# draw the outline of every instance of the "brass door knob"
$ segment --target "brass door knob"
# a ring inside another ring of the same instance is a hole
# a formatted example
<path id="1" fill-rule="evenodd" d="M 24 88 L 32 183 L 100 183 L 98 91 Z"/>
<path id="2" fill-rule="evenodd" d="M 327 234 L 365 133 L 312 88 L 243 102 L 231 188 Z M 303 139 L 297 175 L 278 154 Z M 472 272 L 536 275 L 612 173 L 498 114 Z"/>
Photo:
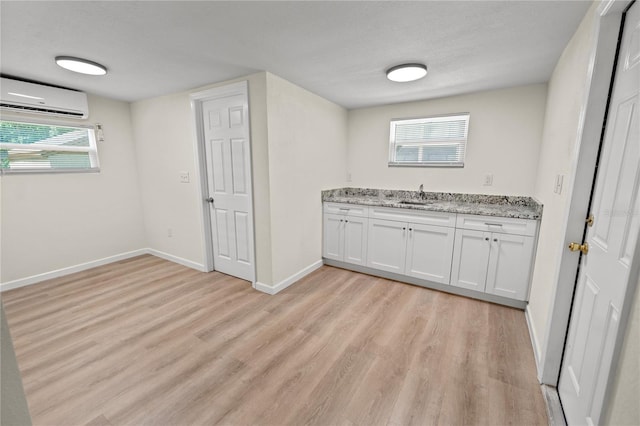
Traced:
<path id="1" fill-rule="evenodd" d="M 568 247 L 569 247 L 570 251 L 581 251 L 582 253 L 586 255 L 587 254 L 589 250 L 589 246 L 587 242 L 583 243 L 585 244 L 580 244 L 575 242 L 571 242 Z"/>

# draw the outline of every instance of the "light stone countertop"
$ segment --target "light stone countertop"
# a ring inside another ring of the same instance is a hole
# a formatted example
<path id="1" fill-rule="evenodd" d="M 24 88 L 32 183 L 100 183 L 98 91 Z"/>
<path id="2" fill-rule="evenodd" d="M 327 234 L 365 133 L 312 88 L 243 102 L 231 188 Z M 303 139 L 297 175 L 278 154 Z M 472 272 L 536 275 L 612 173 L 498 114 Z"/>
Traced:
<path id="1" fill-rule="evenodd" d="M 421 210 L 501 217 L 539 220 L 541 218 L 543 206 L 531 197 L 472 194 L 427 192 L 421 197 L 418 191 L 388 190 L 357 188 L 341 188 L 322 191 L 322 202 L 346 203 L 353 204 Z M 422 204 L 413 204 L 401 203 L 401 201 L 418 202 Z"/>

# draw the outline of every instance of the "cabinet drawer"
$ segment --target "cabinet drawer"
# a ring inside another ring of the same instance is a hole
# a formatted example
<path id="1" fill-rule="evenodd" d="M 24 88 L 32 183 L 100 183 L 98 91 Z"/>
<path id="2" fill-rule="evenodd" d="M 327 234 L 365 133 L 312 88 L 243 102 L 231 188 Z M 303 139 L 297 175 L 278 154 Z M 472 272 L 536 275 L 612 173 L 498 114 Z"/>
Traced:
<path id="1" fill-rule="evenodd" d="M 368 207 L 360 205 L 353 204 L 339 203 L 324 203 L 324 213 L 347 215 L 362 217 L 368 217 Z"/>
<path id="2" fill-rule="evenodd" d="M 508 218 L 488 216 L 466 215 L 458 215 L 457 218 L 456 228 L 461 229 L 477 230 L 482 231 L 488 231 L 497 233 L 514 234 L 518 235 L 535 236 L 537 228 L 537 221 L 528 219 Z"/>
<path id="3" fill-rule="evenodd" d="M 405 209 L 382 207 L 370 207 L 369 216 L 371 218 L 404 222 L 409 222 L 419 224 L 440 226 L 451 227 L 455 227 L 456 221 L 456 213 L 435 212 L 419 210 Z"/>

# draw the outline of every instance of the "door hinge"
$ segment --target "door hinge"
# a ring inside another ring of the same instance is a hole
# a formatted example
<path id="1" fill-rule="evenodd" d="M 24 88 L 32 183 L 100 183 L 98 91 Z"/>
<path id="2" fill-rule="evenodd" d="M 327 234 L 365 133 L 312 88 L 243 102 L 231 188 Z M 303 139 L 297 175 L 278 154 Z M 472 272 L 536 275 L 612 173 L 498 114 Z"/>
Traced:
<path id="1" fill-rule="evenodd" d="M 594 223 L 594 218 L 593 214 L 590 214 L 586 219 L 586 224 L 590 227 L 592 227 Z"/>

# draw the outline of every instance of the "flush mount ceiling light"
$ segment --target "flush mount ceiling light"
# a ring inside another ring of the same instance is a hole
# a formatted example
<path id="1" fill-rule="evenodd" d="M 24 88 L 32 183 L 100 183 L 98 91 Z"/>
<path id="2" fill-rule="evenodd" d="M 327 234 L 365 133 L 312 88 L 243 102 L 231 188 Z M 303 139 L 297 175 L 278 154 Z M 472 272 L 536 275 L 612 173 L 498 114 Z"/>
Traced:
<path id="1" fill-rule="evenodd" d="M 417 80 L 424 77 L 427 73 L 427 67 L 423 64 L 412 63 L 410 64 L 404 64 L 395 66 L 387 70 L 386 74 L 388 79 L 395 82 L 408 82 Z"/>
<path id="2" fill-rule="evenodd" d="M 59 56 L 54 59 L 58 65 L 65 69 L 79 73 L 93 75 L 104 75 L 107 73 L 107 69 L 102 65 L 95 62 L 79 58 L 72 57 L 68 56 Z"/>

